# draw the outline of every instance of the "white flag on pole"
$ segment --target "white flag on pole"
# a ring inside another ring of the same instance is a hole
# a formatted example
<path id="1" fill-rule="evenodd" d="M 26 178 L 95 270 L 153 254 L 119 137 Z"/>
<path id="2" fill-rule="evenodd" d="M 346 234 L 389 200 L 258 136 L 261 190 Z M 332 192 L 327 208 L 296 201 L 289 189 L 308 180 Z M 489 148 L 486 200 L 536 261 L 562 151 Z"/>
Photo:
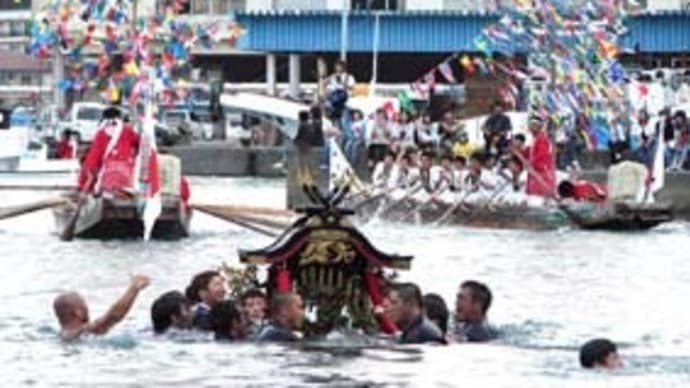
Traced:
<path id="1" fill-rule="evenodd" d="M 144 207 L 142 215 L 142 219 L 144 226 L 144 240 L 148 241 L 158 218 L 162 211 L 162 203 L 160 193 L 160 176 L 158 166 L 157 149 L 155 140 L 153 114 L 153 106 L 151 102 L 147 102 L 145 106 L 145 111 L 139 152 L 140 172 L 139 178 L 141 191 L 142 196 L 144 200 Z"/>

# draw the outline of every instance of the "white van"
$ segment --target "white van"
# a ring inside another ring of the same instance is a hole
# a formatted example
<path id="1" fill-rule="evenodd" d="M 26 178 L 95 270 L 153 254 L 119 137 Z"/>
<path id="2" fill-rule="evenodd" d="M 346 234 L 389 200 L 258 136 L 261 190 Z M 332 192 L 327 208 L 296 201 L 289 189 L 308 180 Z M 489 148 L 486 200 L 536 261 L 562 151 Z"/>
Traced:
<path id="1" fill-rule="evenodd" d="M 68 117 L 66 121 L 61 122 L 58 126 L 58 134 L 67 129 L 74 131 L 77 135 L 80 142 L 92 142 L 96 132 L 103 113 L 107 106 L 103 104 L 94 102 L 78 102 L 73 105 Z"/>

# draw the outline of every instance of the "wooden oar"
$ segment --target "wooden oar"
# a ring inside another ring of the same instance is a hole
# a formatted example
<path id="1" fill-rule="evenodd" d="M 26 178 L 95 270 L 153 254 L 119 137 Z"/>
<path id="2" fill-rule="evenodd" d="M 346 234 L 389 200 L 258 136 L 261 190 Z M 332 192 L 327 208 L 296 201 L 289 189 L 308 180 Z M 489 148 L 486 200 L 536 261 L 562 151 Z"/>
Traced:
<path id="1" fill-rule="evenodd" d="M 81 212 L 81 210 L 88 199 L 88 195 L 81 192 L 74 211 L 74 212 L 60 235 L 60 239 L 63 241 L 72 241 L 74 238 L 74 234 L 77 222 Z"/>
<path id="2" fill-rule="evenodd" d="M 387 205 L 382 209 L 379 211 L 377 211 L 377 214 L 384 214 L 391 209 L 409 198 L 414 195 L 425 186 L 421 185 L 420 185 L 415 188 L 411 190 L 408 190 L 404 196 L 400 199 L 392 202 L 392 203 Z"/>
<path id="3" fill-rule="evenodd" d="M 457 200 L 447 211 L 433 223 L 434 225 L 439 226 L 443 224 L 459 207 L 463 205 L 468 196 L 474 192 L 471 191 L 466 191 L 462 197 Z"/>
<path id="4" fill-rule="evenodd" d="M 388 195 L 395 190 L 399 188 L 395 187 L 392 187 L 387 189 L 380 193 L 374 195 L 353 206 L 353 210 L 356 212 L 357 211 L 366 205 L 379 199 Z"/>
<path id="5" fill-rule="evenodd" d="M 79 191 L 78 194 L 79 196 L 77 202 L 76 207 L 72 216 L 64 228 L 59 238 L 63 241 L 72 241 L 74 238 L 74 234 L 77 222 L 79 218 L 82 209 L 84 205 L 88 199 L 88 195 L 85 191 L 89 191 L 96 177 L 93 175 L 89 175 L 84 186 L 84 191 Z"/>
<path id="6" fill-rule="evenodd" d="M 467 216 L 467 221 L 472 220 L 473 216 L 477 214 L 479 210 L 487 209 L 496 198 L 504 191 L 507 186 L 513 185 L 511 181 L 507 180 L 504 184 L 493 193 L 485 203 L 481 204 L 473 209 Z"/>
<path id="7" fill-rule="evenodd" d="M 414 208 L 405 216 L 404 221 L 410 220 L 414 218 L 419 211 L 425 207 L 433 203 L 434 203 L 434 195 L 439 196 L 446 192 L 448 190 L 448 186 L 446 186 L 446 187 L 440 190 L 435 193 L 430 195 L 430 198 L 426 201 L 419 204 Z"/>
<path id="8" fill-rule="evenodd" d="M 279 234 L 275 232 L 263 228 L 255 225 L 246 220 L 241 219 L 240 217 L 222 213 L 222 212 L 213 211 L 211 209 L 204 207 L 196 207 L 195 209 L 209 215 L 232 223 L 255 232 L 262 234 L 266 236 L 275 238 L 279 236 Z"/>
<path id="9" fill-rule="evenodd" d="M 292 211 L 274 208 L 237 205 L 222 205 L 200 204 L 192 204 L 192 209 L 197 209 L 203 212 L 213 211 L 227 213 L 238 213 L 286 217 L 293 217 L 297 214 Z"/>
<path id="10" fill-rule="evenodd" d="M 6 208 L 0 209 L 0 220 L 3 220 L 38 211 L 51 208 L 65 204 L 67 200 L 63 198 L 54 198 L 52 199 L 42 200 L 27 204 L 8 207 Z"/>
<path id="11" fill-rule="evenodd" d="M 276 220 L 272 220 L 260 217 L 250 216 L 252 215 L 236 214 L 229 214 L 230 217 L 243 221 L 271 228 L 280 229 L 280 230 L 285 229 L 292 224 L 288 222 L 283 222 Z"/>

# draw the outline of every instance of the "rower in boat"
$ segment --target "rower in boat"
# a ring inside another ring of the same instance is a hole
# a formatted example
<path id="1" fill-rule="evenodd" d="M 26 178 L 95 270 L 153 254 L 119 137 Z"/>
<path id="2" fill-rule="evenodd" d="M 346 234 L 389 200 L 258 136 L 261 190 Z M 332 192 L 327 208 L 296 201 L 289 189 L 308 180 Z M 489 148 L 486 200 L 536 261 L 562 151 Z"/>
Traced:
<path id="1" fill-rule="evenodd" d="M 372 181 L 375 188 L 381 190 L 388 190 L 392 188 L 394 183 L 392 180 L 394 173 L 395 167 L 395 154 L 391 152 L 388 152 L 382 161 L 378 162 L 375 167 L 374 172 L 372 176 Z"/>
<path id="2" fill-rule="evenodd" d="M 413 187 L 412 192 L 415 198 L 421 202 L 425 202 L 429 200 L 431 195 L 435 192 L 434 182 L 438 173 L 438 169 L 433 167 L 433 155 L 427 152 L 422 154 L 420 161 L 419 173 L 418 174 L 417 179 Z"/>
<path id="3" fill-rule="evenodd" d="M 483 161 L 483 154 L 479 152 L 475 152 L 471 157 L 467 175 L 464 182 L 464 186 L 468 193 L 466 197 L 467 202 L 479 202 L 492 193 L 496 188 L 496 183 L 494 174 L 490 171 L 484 168 Z"/>
<path id="4" fill-rule="evenodd" d="M 527 177 L 523 164 L 520 158 L 514 156 L 509 159 L 505 168 L 500 171 L 499 176 L 500 181 L 498 190 L 503 190 L 500 194 L 500 201 L 509 204 L 516 205 L 525 203 L 527 199 L 526 193 Z"/>
<path id="5" fill-rule="evenodd" d="M 412 158 L 411 154 L 405 154 L 398 160 L 391 179 L 394 189 L 391 194 L 391 198 L 394 200 L 399 200 L 407 196 L 409 192 L 411 192 L 416 182 L 418 181 L 419 171 L 412 163 Z"/>
<path id="6" fill-rule="evenodd" d="M 434 172 L 433 177 L 433 184 L 434 192 L 432 193 L 431 200 L 435 202 L 439 202 L 452 203 L 454 199 L 456 173 L 453 165 L 451 161 L 451 156 L 446 154 L 441 157 L 440 165 L 431 170 Z"/>

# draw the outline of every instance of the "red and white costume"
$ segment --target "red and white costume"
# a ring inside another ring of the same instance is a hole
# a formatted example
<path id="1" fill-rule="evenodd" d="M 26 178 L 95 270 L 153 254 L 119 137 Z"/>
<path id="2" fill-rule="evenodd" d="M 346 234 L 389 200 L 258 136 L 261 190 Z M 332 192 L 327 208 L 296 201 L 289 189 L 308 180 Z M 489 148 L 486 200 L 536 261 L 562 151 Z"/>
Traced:
<path id="1" fill-rule="evenodd" d="M 130 124 L 125 124 L 119 119 L 110 119 L 105 122 L 98 131 L 83 163 L 80 174 L 78 184 L 81 192 L 113 192 L 125 189 L 132 189 L 134 184 L 133 180 L 135 163 L 137 157 L 140 141 L 140 137 Z"/>
<path id="2" fill-rule="evenodd" d="M 556 192 L 556 168 L 552 144 L 546 132 L 542 131 L 535 137 L 529 153 L 529 164 L 535 172 L 529 172 L 527 183 L 527 194 L 531 195 L 551 198 L 555 196 Z"/>

